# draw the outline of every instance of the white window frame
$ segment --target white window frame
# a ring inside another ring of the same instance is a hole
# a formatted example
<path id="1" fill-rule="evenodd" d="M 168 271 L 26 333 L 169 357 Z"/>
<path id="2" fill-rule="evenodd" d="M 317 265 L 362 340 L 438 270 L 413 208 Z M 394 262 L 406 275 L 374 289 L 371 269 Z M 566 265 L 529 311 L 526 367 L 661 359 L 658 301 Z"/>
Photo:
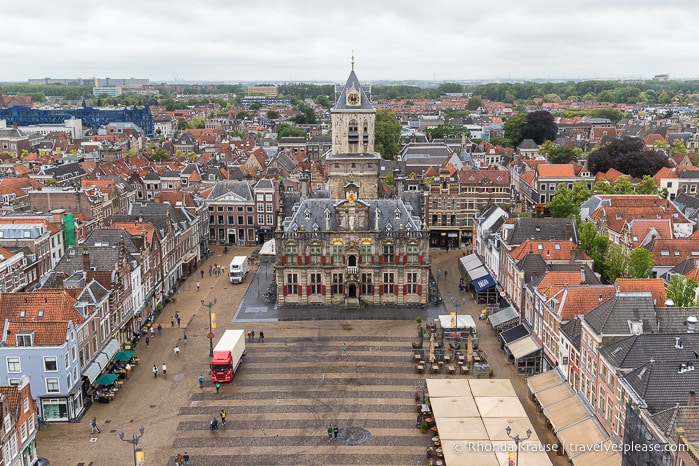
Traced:
<path id="1" fill-rule="evenodd" d="M 43 359 L 44 364 L 43 369 L 44 367 L 44 372 L 55 373 L 53 372 L 58 372 L 58 366 L 57 357 L 55 356 L 44 356 Z M 56 369 L 52 370 L 48 369 L 47 366 L 47 362 L 50 362 L 52 359 L 54 363 L 56 368 Z"/>
<path id="2" fill-rule="evenodd" d="M 19 357 L 6 357 L 6 365 L 8 373 L 21 373 L 21 361 Z M 11 363 L 14 367 L 15 365 L 17 366 L 16 370 L 12 370 L 11 367 Z"/>
<path id="3" fill-rule="evenodd" d="M 45 380 L 46 392 L 49 393 L 60 393 L 60 381 L 58 377 L 47 377 Z M 56 390 L 52 390 L 54 383 L 55 383 Z"/>

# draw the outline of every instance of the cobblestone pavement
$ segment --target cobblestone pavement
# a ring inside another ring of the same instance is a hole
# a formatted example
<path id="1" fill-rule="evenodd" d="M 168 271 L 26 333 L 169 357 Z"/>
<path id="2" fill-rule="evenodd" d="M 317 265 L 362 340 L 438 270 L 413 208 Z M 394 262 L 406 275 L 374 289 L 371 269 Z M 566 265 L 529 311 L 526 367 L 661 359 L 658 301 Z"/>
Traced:
<path id="1" fill-rule="evenodd" d="M 176 302 L 167 306 L 157 320 L 164 327 L 162 336 L 153 337 L 149 348 L 139 343 L 135 353 L 141 360 L 112 403 L 91 405 L 81 422 L 53 424 L 37 434 L 38 452 L 58 466 L 104 466 L 132 464 L 133 445 L 119 440 L 119 430 L 130 440 L 142 424 L 146 430 L 137 447 L 144 449 L 147 465 L 173 465 L 176 453 L 189 452 L 192 465 L 285 464 L 424 464 L 429 438 L 415 429 L 416 415 L 414 395 L 417 382 L 426 376 L 415 374 L 411 356 L 411 343 L 415 338 L 415 316 L 431 319 L 450 309 L 449 293 L 459 295 L 457 261 L 461 251 L 433 251 L 433 267 L 449 271 L 449 279 L 439 281 L 446 308 L 387 310 L 381 317 L 401 320 L 319 320 L 331 310 L 312 308 L 302 321 L 281 321 L 275 306 L 257 305 L 259 311 L 246 313 L 248 304 L 256 301 L 258 282 L 263 294 L 267 284 L 253 275 L 242 285 L 231 285 L 225 276 L 209 276 L 208 267 L 214 263 L 226 265 L 235 254 L 249 254 L 253 248 L 234 248 L 225 256 L 215 247 L 215 253 L 202 267 L 204 278 L 191 278 L 180 286 Z M 208 309 L 199 302 L 218 299 L 211 311 L 216 314 L 216 339 L 224 329 L 239 328 L 265 332 L 265 342 L 247 343 L 247 355 L 232 384 L 223 384 L 218 395 L 208 378 L 209 344 L 206 338 L 209 324 Z M 524 377 L 515 376 L 512 365 L 506 362 L 494 332 L 483 321 L 477 321 L 481 347 L 487 351 L 496 376 L 510 378 L 543 443 L 556 441 L 529 400 Z M 226 409 L 228 425 L 217 433 L 209 431 L 208 421 L 222 409 Z M 167 378 L 154 378 L 149 368 L 166 362 L 168 367 Z M 480 310 L 466 294 L 467 301 L 458 310 L 476 316 Z M 338 425 L 340 442 L 327 441 L 327 424 Z M 90 435 L 89 420 L 95 415 L 103 433 Z M 176 310 L 182 318 L 182 328 L 172 327 L 170 321 Z M 563 457 L 552 457 L 555 466 L 567 464 Z M 199 389 L 198 374 L 208 377 L 204 387 Z M 176 357 L 171 350 L 179 342 L 181 353 Z M 347 344 L 347 357 L 341 354 L 342 343 Z M 426 377 L 464 377 L 438 374 Z M 201 292 L 193 283 L 201 281 Z M 189 343 L 182 344 L 185 332 Z"/>

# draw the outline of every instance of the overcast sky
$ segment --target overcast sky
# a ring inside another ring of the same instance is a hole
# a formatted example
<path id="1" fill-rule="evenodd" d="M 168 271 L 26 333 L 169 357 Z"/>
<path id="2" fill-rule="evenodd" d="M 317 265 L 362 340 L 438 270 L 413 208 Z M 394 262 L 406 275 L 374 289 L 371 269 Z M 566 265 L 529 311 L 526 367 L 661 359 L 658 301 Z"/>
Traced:
<path id="1" fill-rule="evenodd" d="M 235 0 L 157 0 L 85 1 L 7 0 L 3 5 L 0 33 L 0 81 L 25 81 L 30 78 L 145 77 L 153 81 L 343 81 L 348 74 L 353 49 L 357 75 L 364 83 L 379 80 L 449 80 L 543 78 L 647 78 L 667 72 L 671 78 L 699 78 L 699 0 L 589 0 L 582 2 L 567 0 L 374 0 L 370 1 L 298 0 L 239 1 Z"/>

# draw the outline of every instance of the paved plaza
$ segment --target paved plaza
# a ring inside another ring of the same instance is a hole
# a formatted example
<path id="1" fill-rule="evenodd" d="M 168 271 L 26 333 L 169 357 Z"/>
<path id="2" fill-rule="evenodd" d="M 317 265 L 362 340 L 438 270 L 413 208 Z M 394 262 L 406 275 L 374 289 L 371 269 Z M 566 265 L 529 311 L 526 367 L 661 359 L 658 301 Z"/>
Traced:
<path id="1" fill-rule="evenodd" d="M 167 306 L 157 320 L 164 327 L 162 336 L 153 337 L 148 348 L 141 342 L 135 349 L 141 361 L 110 404 L 93 404 L 79 423 L 56 423 L 38 432 L 38 453 L 50 459 L 54 466 L 125 465 L 133 463 L 133 445 L 119 440 L 118 431 L 125 431 L 125 439 L 132 439 L 142 424 L 146 431 L 137 446 L 145 451 L 147 465 L 173 465 L 176 453 L 189 452 L 191 465 L 256 465 L 425 464 L 425 450 L 431 439 L 415 428 L 417 414 L 414 399 L 417 383 L 425 377 L 466 377 L 459 375 L 416 375 L 410 344 L 416 340 L 415 316 L 431 319 L 451 309 L 451 295 L 461 304 L 458 310 L 476 316 L 480 311 L 468 294 L 459 294 L 457 260 L 461 251 L 434 251 L 432 267 L 449 271 L 449 280 L 439 280 L 446 307 L 419 309 L 370 309 L 348 310 L 321 308 L 280 310 L 257 299 L 271 279 L 271 270 L 255 267 L 242 286 L 229 284 L 226 275 L 209 277 L 208 268 L 211 263 L 226 265 L 235 254 L 249 254 L 252 249 L 236 249 L 223 256 L 219 249 L 201 268 L 206 271 L 203 281 L 198 275 L 180 285 L 175 302 Z M 209 379 L 208 309 L 199 300 L 212 301 L 215 296 L 216 341 L 224 329 L 235 328 L 265 332 L 265 342 L 247 343 L 247 354 L 233 382 L 216 391 Z M 514 375 L 513 368 L 505 360 L 494 332 L 482 321 L 477 321 L 481 347 L 487 352 L 496 377 L 510 378 L 543 443 L 556 441 L 527 397 L 526 379 Z M 209 430 L 209 421 L 223 409 L 227 411 L 227 426 L 216 433 Z M 168 367 L 167 377 L 153 378 L 151 367 L 165 362 Z M 339 426 L 339 440 L 328 441 L 326 430 L 328 425 Z M 89 420 L 95 415 L 102 434 L 90 434 Z M 181 328 L 171 327 L 170 321 L 176 310 L 182 317 Z M 555 465 L 567 464 L 562 457 L 551 457 Z M 207 378 L 202 389 L 197 379 L 201 373 Z M 172 349 L 179 342 L 181 354 L 175 357 Z M 341 355 L 343 343 L 348 347 L 346 356 Z M 201 280 L 201 292 L 193 283 Z M 189 342 L 182 342 L 185 332 Z"/>

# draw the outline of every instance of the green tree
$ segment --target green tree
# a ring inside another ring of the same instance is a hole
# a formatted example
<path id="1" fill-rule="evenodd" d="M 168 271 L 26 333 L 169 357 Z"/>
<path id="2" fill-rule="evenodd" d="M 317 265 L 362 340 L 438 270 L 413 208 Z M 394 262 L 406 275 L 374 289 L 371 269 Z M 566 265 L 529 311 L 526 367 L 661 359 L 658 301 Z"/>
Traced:
<path id="1" fill-rule="evenodd" d="M 670 151 L 670 155 L 672 156 L 678 153 L 685 154 L 689 153 L 688 152 L 688 151 L 683 140 L 681 139 L 676 139 L 673 143 Z"/>
<path id="2" fill-rule="evenodd" d="M 379 110 L 376 112 L 375 125 L 375 149 L 384 159 L 393 160 L 400 150 L 401 140 L 401 123 L 395 118 L 395 114 L 386 110 Z"/>
<path id="3" fill-rule="evenodd" d="M 43 182 L 45 186 L 54 187 L 58 186 L 58 184 L 56 180 L 54 179 L 47 179 Z"/>
<path id="4" fill-rule="evenodd" d="M 277 138 L 280 139 L 286 137 L 306 137 L 306 132 L 302 129 L 298 127 L 289 125 L 289 124 L 284 123 L 277 126 Z"/>
<path id="5" fill-rule="evenodd" d="M 167 150 L 160 148 L 156 150 L 150 155 L 150 159 L 157 162 L 171 161 L 172 159 L 171 155 L 170 154 Z"/>
<path id="6" fill-rule="evenodd" d="M 605 270 L 607 279 L 611 282 L 615 282 L 617 278 L 626 276 L 627 272 L 629 259 L 620 245 L 611 244 L 608 249 L 605 259 Z"/>
<path id="7" fill-rule="evenodd" d="M 635 191 L 638 194 L 658 194 L 658 187 L 655 182 L 654 178 L 649 175 L 644 175 L 642 181 L 637 184 Z"/>
<path id="8" fill-rule="evenodd" d="M 188 122 L 183 118 L 179 118 L 177 122 L 177 129 L 178 131 L 182 131 L 186 129 L 188 129 Z"/>
<path id="9" fill-rule="evenodd" d="M 388 173 L 384 178 L 384 182 L 385 181 L 387 185 L 392 186 L 394 185 L 394 177 L 392 173 Z"/>
<path id="10" fill-rule="evenodd" d="M 513 147 L 511 142 L 508 138 L 502 137 L 491 137 L 489 142 L 494 145 L 496 146 L 509 147 Z"/>
<path id="11" fill-rule="evenodd" d="M 557 136 L 558 128 L 554 121 L 553 116 L 550 112 L 542 110 L 528 113 L 526 116 L 526 123 L 522 131 L 522 135 L 524 139 L 531 139 L 537 144 L 541 145 L 547 140 L 554 141 Z"/>
<path id="12" fill-rule="evenodd" d="M 188 127 L 192 129 L 201 129 L 205 128 L 205 118 L 201 117 L 193 117 L 188 124 Z"/>
<path id="13" fill-rule="evenodd" d="M 627 176 L 619 176 L 613 186 L 613 194 L 634 194 L 634 188 L 632 184 Z"/>
<path id="14" fill-rule="evenodd" d="M 482 99 L 478 96 L 472 96 L 468 101 L 467 105 L 467 109 L 471 111 L 475 111 L 476 110 L 483 105 Z"/>
<path id="15" fill-rule="evenodd" d="M 592 188 L 592 192 L 596 195 L 601 194 L 613 194 L 614 190 L 612 185 L 605 179 L 598 179 L 594 184 Z"/>
<path id="16" fill-rule="evenodd" d="M 279 119 L 280 117 L 280 116 L 279 112 L 271 110 L 267 112 L 267 118 L 272 119 Z"/>
<path id="17" fill-rule="evenodd" d="M 599 273 L 604 275 L 605 269 L 605 257 L 608 246 L 608 237 L 605 235 L 601 235 L 598 233 L 594 224 L 590 222 L 584 222 L 579 229 L 580 247 L 594 262 L 594 270 Z"/>
<path id="18" fill-rule="evenodd" d="M 557 187 L 554 196 L 547 205 L 548 208 L 552 217 L 557 218 L 567 218 L 579 214 L 579 205 L 574 201 L 573 191 L 568 189 L 564 183 L 560 183 Z"/>
<path id="19" fill-rule="evenodd" d="M 512 115 L 505 120 L 504 127 L 504 137 L 510 141 L 511 147 L 517 147 L 522 142 L 523 138 L 522 132 L 526 124 L 526 120 L 527 114 L 523 112 L 519 112 Z"/>
<path id="20" fill-rule="evenodd" d="M 633 278 L 651 278 L 654 265 L 654 261 L 651 252 L 644 248 L 641 247 L 631 250 L 628 268 L 629 275 Z"/>
<path id="21" fill-rule="evenodd" d="M 328 96 L 324 95 L 320 95 L 315 98 L 315 103 L 322 106 L 324 108 L 329 109 L 332 107 L 332 103 L 328 97 Z"/>
<path id="22" fill-rule="evenodd" d="M 676 307 L 692 307 L 696 305 L 696 290 L 699 285 L 696 281 L 690 279 L 683 275 L 674 275 L 671 279 L 666 291 L 667 298 L 671 300 Z"/>
<path id="23" fill-rule="evenodd" d="M 425 132 L 430 140 L 446 138 L 450 138 L 461 137 L 462 134 L 470 135 L 470 133 L 464 126 L 448 124 L 449 123 L 440 125 L 435 128 L 428 128 Z"/>
<path id="24" fill-rule="evenodd" d="M 250 110 L 257 111 L 261 109 L 261 104 L 257 102 L 253 102 L 249 107 Z"/>
<path id="25" fill-rule="evenodd" d="M 577 160 L 577 159 L 582 153 L 581 149 L 573 147 L 565 147 L 559 146 L 548 140 L 539 148 L 539 153 L 546 156 L 548 163 L 555 164 L 567 164 Z"/>
<path id="26" fill-rule="evenodd" d="M 587 185 L 587 181 L 581 180 L 574 183 L 573 188 L 573 198 L 577 205 L 580 206 L 585 202 L 591 198 L 593 194 Z"/>
<path id="27" fill-rule="evenodd" d="M 252 119 L 253 117 L 253 115 L 246 111 L 241 111 L 236 114 L 236 118 L 242 120 L 248 119 Z"/>

